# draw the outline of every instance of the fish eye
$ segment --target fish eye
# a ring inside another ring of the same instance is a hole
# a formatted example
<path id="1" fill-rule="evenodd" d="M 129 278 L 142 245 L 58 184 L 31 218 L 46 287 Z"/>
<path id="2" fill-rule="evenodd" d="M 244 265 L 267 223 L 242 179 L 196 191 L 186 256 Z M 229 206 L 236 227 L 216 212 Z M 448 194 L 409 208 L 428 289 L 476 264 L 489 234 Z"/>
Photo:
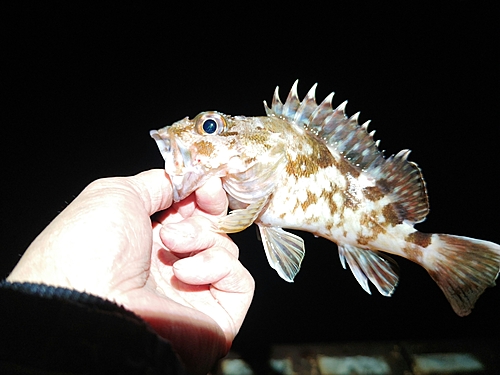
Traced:
<path id="1" fill-rule="evenodd" d="M 216 112 L 203 112 L 198 115 L 195 119 L 195 126 L 198 133 L 202 135 L 216 135 L 221 133 L 225 129 L 226 125 L 226 121 L 224 117 L 220 114 Z"/>
<path id="2" fill-rule="evenodd" d="M 208 119 L 203 122 L 202 127 L 205 132 L 209 134 L 214 134 L 217 129 L 217 124 L 215 120 L 211 119 Z"/>

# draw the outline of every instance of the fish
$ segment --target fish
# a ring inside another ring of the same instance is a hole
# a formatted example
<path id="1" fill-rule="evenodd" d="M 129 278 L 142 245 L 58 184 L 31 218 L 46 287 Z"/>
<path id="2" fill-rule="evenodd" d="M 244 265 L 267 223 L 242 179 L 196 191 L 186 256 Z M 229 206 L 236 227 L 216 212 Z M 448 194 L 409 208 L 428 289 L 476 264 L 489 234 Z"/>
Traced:
<path id="1" fill-rule="evenodd" d="M 333 92 L 318 104 L 315 96 L 317 84 L 313 85 L 304 98 L 299 100 L 296 80 L 283 104 L 277 86 L 270 106 L 264 101 L 266 116 L 245 117 L 227 115 L 217 111 L 203 111 L 192 119 L 186 117 L 168 126 L 150 132 L 165 160 L 165 170 L 172 182 L 174 202 L 183 200 L 213 176 L 221 178 L 223 187 L 227 194 L 230 212 L 217 223 L 219 232 L 232 233 L 241 231 L 256 223 L 269 265 L 286 281 L 291 282 L 299 271 L 305 253 L 304 240 L 299 236 L 284 229 L 305 231 L 336 243 L 343 268 L 347 265 L 362 288 L 371 295 L 369 281 L 384 296 L 392 296 L 399 280 L 399 267 L 389 254 L 404 257 L 424 267 L 443 292 L 458 316 L 468 316 L 479 296 L 489 287 L 494 286 L 500 267 L 500 246 L 493 242 L 446 234 L 420 232 L 413 227 L 424 220 L 430 211 L 426 185 L 419 166 L 408 159 L 410 151 L 405 149 L 387 158 L 379 148 L 379 141 L 374 140 L 374 131 L 368 131 L 369 122 L 358 124 L 359 112 L 349 117 L 345 114 L 347 100 L 335 108 L 332 104 Z"/>

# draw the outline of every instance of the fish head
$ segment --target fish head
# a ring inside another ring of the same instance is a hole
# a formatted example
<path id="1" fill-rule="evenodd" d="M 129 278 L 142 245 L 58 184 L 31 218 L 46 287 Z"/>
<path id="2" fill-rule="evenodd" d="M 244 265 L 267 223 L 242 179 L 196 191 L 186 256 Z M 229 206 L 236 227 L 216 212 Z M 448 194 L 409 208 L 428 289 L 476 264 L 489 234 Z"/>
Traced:
<path id="1" fill-rule="evenodd" d="M 254 168 L 264 157 L 263 150 L 269 148 L 271 133 L 266 130 L 262 120 L 267 118 L 237 116 L 233 117 L 213 111 L 199 113 L 194 119 L 185 118 L 159 130 L 153 130 L 149 133 L 155 141 L 165 161 L 165 170 L 171 180 L 173 188 L 174 201 L 179 201 L 185 198 L 202 185 L 211 177 L 220 177 L 236 191 L 242 190 L 249 191 L 257 186 L 247 186 L 238 188 L 238 181 L 244 182 L 262 180 L 254 174 L 262 173 L 262 168 Z"/>

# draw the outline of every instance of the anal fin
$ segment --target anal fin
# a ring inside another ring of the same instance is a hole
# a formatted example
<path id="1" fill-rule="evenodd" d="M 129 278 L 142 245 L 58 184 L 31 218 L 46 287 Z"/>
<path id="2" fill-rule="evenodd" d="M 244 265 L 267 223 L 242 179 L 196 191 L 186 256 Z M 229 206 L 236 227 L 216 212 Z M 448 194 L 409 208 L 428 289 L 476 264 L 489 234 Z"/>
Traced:
<path id="1" fill-rule="evenodd" d="M 391 296 L 397 286 L 399 278 L 399 269 L 395 261 L 391 258 L 379 252 L 361 249 L 350 245 L 338 245 L 340 259 L 343 267 L 346 268 L 346 261 L 358 282 L 367 293 L 371 294 L 368 283 L 368 279 L 372 282 L 380 293 L 384 296 Z"/>
<path id="2" fill-rule="evenodd" d="M 259 225 L 260 233 L 268 261 L 271 267 L 277 271 L 281 278 L 288 282 L 293 282 L 294 277 L 299 271 L 305 253 L 304 246 L 304 242 L 302 238 L 294 234 L 287 232 L 281 228 L 277 227 L 270 227 Z"/>
<path id="3" fill-rule="evenodd" d="M 243 209 L 236 209 L 232 211 L 226 216 L 220 219 L 218 224 L 218 228 L 221 232 L 228 233 L 234 233 L 239 232 L 245 229 L 251 225 L 256 219 L 266 204 L 270 196 L 264 196 L 255 202 L 249 205 Z"/>

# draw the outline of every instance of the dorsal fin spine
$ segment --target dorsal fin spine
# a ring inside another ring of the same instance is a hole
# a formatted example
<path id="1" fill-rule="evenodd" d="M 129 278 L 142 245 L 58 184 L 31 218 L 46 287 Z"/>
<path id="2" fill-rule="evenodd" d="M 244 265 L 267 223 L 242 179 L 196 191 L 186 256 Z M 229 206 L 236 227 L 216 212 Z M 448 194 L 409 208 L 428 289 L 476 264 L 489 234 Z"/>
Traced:
<path id="1" fill-rule="evenodd" d="M 296 80 L 293 85 L 291 90 L 283 107 L 283 111 L 282 115 L 286 118 L 294 118 L 298 108 L 300 104 L 300 101 L 298 97 L 297 88 L 298 80 Z"/>
<path id="2" fill-rule="evenodd" d="M 282 113 L 282 109 L 283 105 L 279 97 L 279 87 L 277 86 L 275 90 L 272 102 L 272 106 L 271 108 L 275 115 L 280 116 Z"/>
<path id="3" fill-rule="evenodd" d="M 294 117 L 294 123 L 302 123 L 306 126 L 310 125 L 309 124 L 311 115 L 314 110 L 317 106 L 315 99 L 315 91 L 317 84 L 314 84 L 309 91 L 304 99 L 300 104 Z"/>
<path id="4" fill-rule="evenodd" d="M 336 109 L 336 111 L 338 111 L 342 113 L 344 116 L 345 114 L 345 109 L 348 102 L 346 99 L 345 101 L 340 104 Z"/>
<path id="5" fill-rule="evenodd" d="M 332 105 L 332 101 L 334 94 L 333 92 L 322 101 L 320 105 L 316 107 L 313 111 L 310 118 L 310 122 L 309 126 L 316 131 L 317 134 L 320 129 L 324 121 L 330 114 L 333 109 Z"/>
<path id="6" fill-rule="evenodd" d="M 332 104 L 333 92 L 329 95 L 318 105 L 315 98 L 316 83 L 311 88 L 302 102 L 298 98 L 297 89 L 298 81 L 295 81 L 285 103 L 281 103 L 277 87 L 274 93 L 271 109 L 266 106 L 266 112 L 268 116 L 278 116 L 312 132 L 324 141 L 330 149 L 334 150 L 343 156 L 355 167 L 375 178 L 381 191 L 390 195 L 393 203 L 403 219 L 415 222 L 422 221 L 428 213 L 429 208 L 425 185 L 420 170 L 416 164 L 408 160 L 409 150 L 403 150 L 398 153 L 387 158 L 383 156 L 384 151 L 379 150 L 380 140 L 373 140 L 375 131 L 367 132 L 369 121 L 359 126 L 359 112 L 348 118 L 345 114 L 346 100 L 333 110 Z"/>

